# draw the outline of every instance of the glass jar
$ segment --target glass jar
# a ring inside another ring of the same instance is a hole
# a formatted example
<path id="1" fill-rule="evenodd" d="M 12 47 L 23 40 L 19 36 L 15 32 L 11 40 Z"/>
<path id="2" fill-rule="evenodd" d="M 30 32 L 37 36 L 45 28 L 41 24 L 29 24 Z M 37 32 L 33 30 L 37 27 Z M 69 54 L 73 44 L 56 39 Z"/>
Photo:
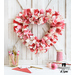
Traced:
<path id="1" fill-rule="evenodd" d="M 9 51 L 9 64 L 11 67 L 15 67 L 18 66 L 19 58 L 19 54 L 20 53 L 16 52 L 16 47 L 14 46 L 12 51 Z"/>

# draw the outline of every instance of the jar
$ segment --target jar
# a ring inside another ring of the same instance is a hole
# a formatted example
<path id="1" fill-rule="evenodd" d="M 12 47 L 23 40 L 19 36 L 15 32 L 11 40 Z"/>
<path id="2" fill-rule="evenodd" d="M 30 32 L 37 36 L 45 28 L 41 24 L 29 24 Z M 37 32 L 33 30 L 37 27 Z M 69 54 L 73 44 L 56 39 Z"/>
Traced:
<path id="1" fill-rule="evenodd" d="M 20 51 L 16 52 L 16 47 L 14 46 L 12 51 L 9 51 L 9 63 L 10 67 L 14 67 L 18 66 L 19 58 L 19 52 Z"/>

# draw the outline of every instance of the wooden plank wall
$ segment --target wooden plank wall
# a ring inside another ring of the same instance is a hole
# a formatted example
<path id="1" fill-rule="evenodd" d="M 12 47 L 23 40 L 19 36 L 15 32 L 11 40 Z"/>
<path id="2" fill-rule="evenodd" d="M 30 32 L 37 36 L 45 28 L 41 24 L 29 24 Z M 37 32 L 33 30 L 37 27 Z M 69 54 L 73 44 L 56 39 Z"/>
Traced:
<path id="1" fill-rule="evenodd" d="M 65 19 L 65 23 L 66 25 L 64 31 L 62 33 L 64 34 L 61 36 L 59 36 L 59 40 L 58 41 L 56 45 L 55 43 L 55 46 L 57 49 L 61 49 L 63 50 L 63 54 L 64 58 L 62 59 L 69 61 L 71 60 L 71 46 L 70 48 L 71 42 L 70 44 L 71 40 L 70 41 L 71 37 L 71 29 L 70 31 L 71 25 L 70 21 L 71 19 L 71 14 L 70 10 L 71 10 L 70 6 L 71 2 L 70 1 L 72 0 L 52 0 L 48 7 L 47 8 L 47 9 L 50 8 L 56 11 L 60 11 L 59 12 L 63 17 Z M 21 7 L 20 6 L 17 1 L 17 0 L 5 0 L 4 4 L 5 4 L 4 8 L 5 12 L 4 14 L 5 18 L 4 25 L 4 30 L 5 28 L 4 35 L 5 35 L 4 40 L 5 41 L 4 44 L 4 64 L 8 64 L 8 50 L 12 49 L 13 45 L 15 44 L 18 39 L 17 35 L 13 32 L 13 24 L 12 22 L 16 15 L 21 11 L 22 11 Z M 38 56 L 39 55 L 35 55 L 35 54 L 30 52 L 30 50 L 26 49 L 28 48 L 24 46 L 20 40 L 19 40 L 17 44 L 16 43 L 17 50 L 21 51 L 20 52 L 20 56 L 19 60 L 20 58 L 19 64 L 44 64 L 48 61 L 51 60 L 56 60 L 56 52 L 54 48 L 54 47 L 50 47 L 50 48 L 47 53 L 42 54 Z M 19 2 L 23 8 L 23 9 L 27 8 L 42 9 L 46 10 L 45 9 L 50 0 L 18 0 Z M 45 24 L 40 26 L 34 25 L 30 25 L 29 28 L 33 33 L 36 37 L 37 35 L 39 39 L 41 39 L 45 33 L 44 34 L 44 30 L 47 31 L 49 27 L 49 26 Z"/>

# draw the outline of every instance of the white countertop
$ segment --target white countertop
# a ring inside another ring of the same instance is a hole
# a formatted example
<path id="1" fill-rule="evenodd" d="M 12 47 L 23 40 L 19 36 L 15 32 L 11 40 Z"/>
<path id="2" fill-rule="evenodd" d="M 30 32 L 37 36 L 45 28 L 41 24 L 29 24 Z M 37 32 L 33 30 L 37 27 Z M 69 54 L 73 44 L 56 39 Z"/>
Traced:
<path id="1" fill-rule="evenodd" d="M 34 66 L 44 68 L 42 69 L 36 69 L 32 68 L 28 69 L 33 73 L 20 72 L 21 71 L 12 70 L 13 67 L 8 67 L 10 66 L 6 65 L 4 67 L 4 75 L 64 75 L 62 74 L 67 75 L 71 75 L 71 70 L 68 71 L 68 73 L 60 73 L 60 69 L 52 70 L 48 68 L 44 65 L 18 65 L 23 67 L 21 68 L 31 67 L 29 66 Z"/>

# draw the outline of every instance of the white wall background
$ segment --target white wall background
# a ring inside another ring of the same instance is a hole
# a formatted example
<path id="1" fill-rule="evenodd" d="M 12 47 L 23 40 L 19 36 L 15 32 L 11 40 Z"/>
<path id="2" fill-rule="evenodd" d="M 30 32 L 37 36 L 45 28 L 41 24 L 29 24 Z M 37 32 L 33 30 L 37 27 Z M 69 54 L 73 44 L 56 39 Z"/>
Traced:
<path id="1" fill-rule="evenodd" d="M 52 0 L 48 7 L 47 8 L 47 9 L 50 8 L 54 10 L 59 11 L 59 12 L 63 17 L 65 20 L 65 25 L 66 23 L 64 31 L 62 33 L 64 34 L 61 36 L 59 36 L 59 39 L 56 45 L 54 46 L 58 49 L 62 49 L 63 50 L 63 54 L 64 58 L 62 59 L 70 61 L 71 59 L 71 47 L 70 49 L 71 41 L 70 43 L 71 39 L 70 41 L 71 35 L 71 31 L 70 33 L 71 25 L 70 21 L 71 19 L 71 7 L 70 9 L 71 0 Z M 6 0 L 4 1 L 5 5 L 4 12 L 5 10 L 4 17 L 5 21 L 4 22 L 4 31 L 5 29 L 4 34 L 4 64 L 8 64 L 8 50 L 10 50 L 16 42 L 18 39 L 17 35 L 16 34 L 15 32 L 14 34 L 13 27 L 13 20 L 18 13 L 22 10 L 20 6 L 17 1 L 17 0 L 9 0 Z M 19 60 L 20 58 L 19 64 L 44 64 L 49 60 L 56 60 L 56 52 L 54 48 L 55 47 L 50 47 L 50 48 L 47 53 L 45 53 L 39 56 L 39 57 L 33 53 L 29 52 L 31 51 L 27 49 L 28 48 L 24 46 L 20 40 L 19 40 L 17 44 L 16 43 L 17 50 L 21 51 L 20 52 L 20 56 Z M 24 9 L 27 8 L 32 8 L 45 9 L 47 5 L 50 0 L 18 0 L 20 3 L 21 5 Z M 38 26 L 36 25 L 31 25 L 29 28 L 31 29 L 34 35 L 38 36 L 39 39 L 41 39 L 44 34 L 44 32 L 42 28 L 44 28 L 46 32 L 48 29 L 47 25 Z"/>

